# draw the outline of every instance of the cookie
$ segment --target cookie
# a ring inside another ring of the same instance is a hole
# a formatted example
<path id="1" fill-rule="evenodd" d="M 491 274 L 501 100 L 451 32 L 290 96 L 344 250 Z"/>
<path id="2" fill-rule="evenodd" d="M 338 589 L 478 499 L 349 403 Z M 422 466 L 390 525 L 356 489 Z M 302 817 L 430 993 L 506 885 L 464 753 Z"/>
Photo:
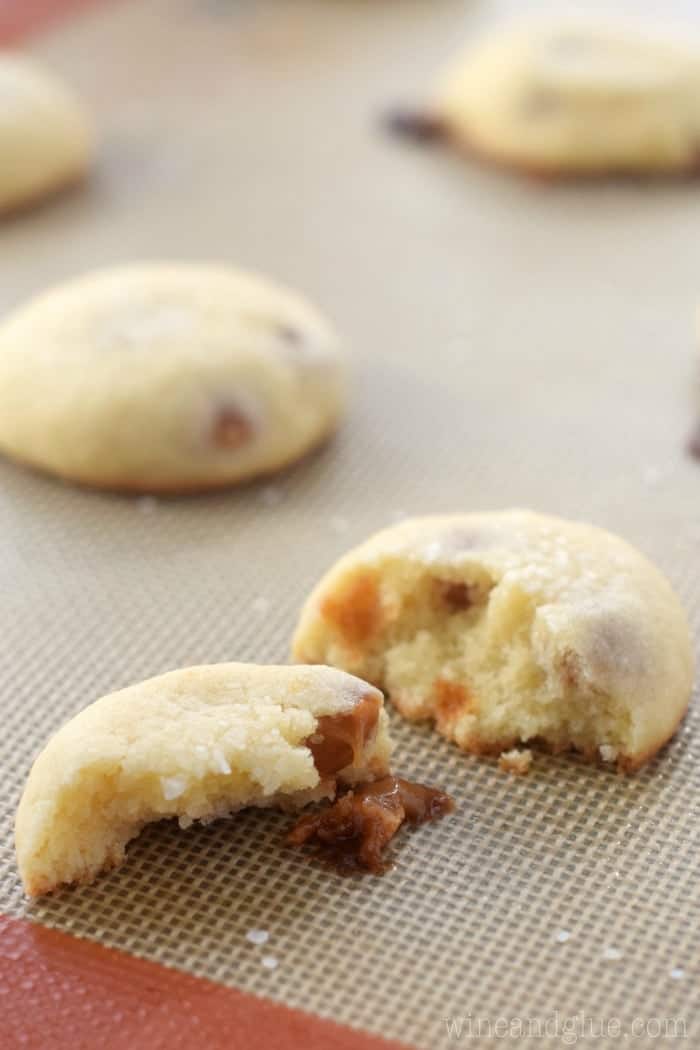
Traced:
<path id="1" fill-rule="evenodd" d="M 579 18 L 519 23 L 499 29 L 469 48 L 445 76 L 435 97 L 434 112 L 451 139 L 488 158 L 542 174 L 684 173 L 697 170 L 700 163 L 700 48 L 665 34 L 656 27 Z"/>
<path id="2" fill-rule="evenodd" d="M 51 290 L 15 310 L 0 326 L 0 450 L 27 464 L 89 486 L 145 492 L 185 492 L 228 485 L 274 471 L 298 459 L 336 428 L 345 399 L 344 363 L 329 325 L 302 298 L 265 280 L 224 266 L 143 264 L 92 273 Z"/>
<path id="3" fill-rule="evenodd" d="M 4 52 L 0 57 L 0 213 L 9 212 L 32 203 L 81 178 L 88 168 L 93 150 L 93 136 L 88 118 L 81 104 L 59 80 L 29 59 L 16 53 Z"/>
<path id="4" fill-rule="evenodd" d="M 358 679 L 328 667 L 267 667 L 232 663 L 188 668 L 161 675 L 107 696 L 88 706 L 55 734 L 34 762 L 17 811 L 15 836 L 18 864 L 26 892 L 33 896 L 49 892 L 64 883 L 88 883 L 101 871 L 123 863 L 127 844 L 149 822 L 177 816 L 183 828 L 198 820 L 208 822 L 249 806 L 299 808 L 316 799 L 334 797 L 337 783 L 354 784 L 386 775 L 391 747 L 381 693 Z"/>
<path id="5" fill-rule="evenodd" d="M 693 660 L 688 623 L 670 584 L 644 556 L 617 537 L 596 528 L 522 510 L 413 519 L 385 530 L 344 556 L 323 578 L 305 604 L 293 643 L 296 660 L 330 664 L 352 672 L 382 688 L 408 719 L 432 719 L 440 733 L 472 753 L 501 753 L 527 741 L 537 741 L 554 751 L 575 750 L 592 759 L 615 762 L 620 770 L 633 771 L 653 756 L 673 734 L 687 707 L 692 686 Z"/>

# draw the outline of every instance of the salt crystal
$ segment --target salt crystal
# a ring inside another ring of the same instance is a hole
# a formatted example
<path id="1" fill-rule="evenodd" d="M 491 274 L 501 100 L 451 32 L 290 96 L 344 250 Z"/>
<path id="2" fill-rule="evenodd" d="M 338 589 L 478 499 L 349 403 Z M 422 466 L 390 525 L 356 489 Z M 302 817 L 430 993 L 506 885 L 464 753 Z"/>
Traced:
<path id="1" fill-rule="evenodd" d="M 261 963 L 266 969 L 273 970 L 278 966 L 278 961 L 276 957 L 271 955 L 262 956 Z"/>
<path id="2" fill-rule="evenodd" d="M 670 971 L 670 977 L 673 979 L 679 980 L 684 978 L 685 974 L 684 970 L 680 967 L 676 967 Z"/>
<path id="3" fill-rule="evenodd" d="M 187 786 L 187 782 L 185 778 L 181 776 L 175 776 L 171 777 L 161 777 L 160 779 L 164 800 L 172 800 L 181 796 L 185 791 Z"/>
<path id="4" fill-rule="evenodd" d="M 569 940 L 571 935 L 569 931 L 565 930 L 561 930 L 556 933 L 554 940 L 559 943 L 564 943 Z"/>
<path id="5" fill-rule="evenodd" d="M 215 748 L 212 753 L 214 767 L 216 771 L 227 775 L 231 773 L 231 768 L 222 750 L 218 748 Z"/>
<path id="6" fill-rule="evenodd" d="M 619 960 L 622 956 L 622 951 L 614 947 L 606 946 L 603 950 L 602 954 L 602 958 L 609 961 Z"/>
<path id="7" fill-rule="evenodd" d="M 246 934 L 246 939 L 251 943 L 257 945 L 263 945 L 269 940 L 269 934 L 266 930 L 256 929 L 251 929 Z"/>

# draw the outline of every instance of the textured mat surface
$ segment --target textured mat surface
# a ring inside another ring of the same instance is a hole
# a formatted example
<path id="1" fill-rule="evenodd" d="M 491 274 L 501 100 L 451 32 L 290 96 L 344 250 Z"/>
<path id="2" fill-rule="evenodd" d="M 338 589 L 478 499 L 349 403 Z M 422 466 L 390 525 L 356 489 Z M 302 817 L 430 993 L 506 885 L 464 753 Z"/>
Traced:
<path id="1" fill-rule="evenodd" d="M 286 820 L 274 814 L 253 814 L 184 833 L 166 825 L 150 828 L 130 848 L 128 865 L 91 886 L 28 906 L 20 892 L 11 840 L 12 816 L 32 757 L 63 720 L 106 691 L 177 666 L 229 659 L 283 661 L 299 605 L 321 571 L 345 548 L 404 514 L 526 505 L 608 526 L 638 545 L 667 571 L 700 629 L 700 467 L 682 454 L 696 396 L 693 312 L 700 294 L 700 183 L 539 186 L 392 140 L 379 129 L 379 114 L 395 101 L 418 99 L 457 38 L 507 9 L 484 2 L 248 2 L 149 1 L 93 10 L 32 45 L 89 96 L 104 131 L 100 164 L 91 186 L 3 226 L 0 236 L 0 310 L 69 273 L 133 257 L 221 258 L 264 271 L 305 291 L 335 319 L 354 362 L 355 392 L 349 420 L 334 444 L 277 480 L 212 497 L 164 503 L 81 492 L 0 462 L 0 761 L 3 774 L 0 909 L 426 1048 L 498 1043 L 497 1021 L 523 1022 L 523 1047 L 561 1046 L 564 1023 L 577 1024 L 578 1042 L 600 1045 L 586 1026 L 615 1023 L 638 1043 L 685 1033 L 691 1047 L 699 1038 L 698 713 L 693 710 L 670 748 L 640 775 L 628 780 L 565 759 L 539 758 L 529 778 L 514 779 L 395 719 L 401 771 L 453 790 L 460 806 L 454 817 L 405 839 L 397 871 L 381 880 L 346 881 L 314 868 L 280 844 Z M 263 947 L 245 939 L 251 928 L 270 933 Z"/>

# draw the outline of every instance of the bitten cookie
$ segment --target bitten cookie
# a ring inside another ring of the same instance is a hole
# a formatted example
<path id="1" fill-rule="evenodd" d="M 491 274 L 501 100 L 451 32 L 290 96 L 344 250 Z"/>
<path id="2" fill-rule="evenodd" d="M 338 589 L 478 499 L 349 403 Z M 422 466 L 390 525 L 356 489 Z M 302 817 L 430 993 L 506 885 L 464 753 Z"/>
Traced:
<path id="1" fill-rule="evenodd" d="M 296 660 L 331 664 L 360 675 L 386 691 L 403 715 L 411 719 L 433 719 L 439 731 L 467 751 L 490 754 L 507 751 L 519 743 L 536 740 L 556 751 L 573 749 L 631 772 L 648 760 L 673 734 L 686 709 L 692 685 L 693 660 L 687 620 L 670 584 L 646 558 L 619 538 L 594 527 L 523 511 L 515 511 L 414 519 L 379 533 L 341 559 L 323 578 L 305 604 L 292 647 Z"/>
<path id="2" fill-rule="evenodd" d="M 17 813 L 15 835 L 18 864 L 26 892 L 32 896 L 47 893 L 63 883 L 89 882 L 101 871 L 123 863 L 127 843 L 149 822 L 177 816 L 183 828 L 198 820 L 207 822 L 249 806 L 279 806 L 297 809 L 314 800 L 334 797 L 337 783 L 353 784 L 385 775 L 391 748 L 381 692 L 356 678 L 331 668 L 223 664 L 182 669 L 157 677 L 97 700 L 60 729 L 51 739 L 33 764 Z"/>
<path id="3" fill-rule="evenodd" d="M 86 172 L 93 150 L 93 139 L 90 123 L 80 103 L 59 80 L 29 59 L 16 53 L 3 52 L 0 57 L 0 213 L 8 212 L 37 200 L 79 179 Z"/>
<path id="4" fill-rule="evenodd" d="M 443 79 L 433 106 L 451 138 L 488 158 L 536 172 L 556 174 L 598 174 L 634 172 L 681 173 L 700 168 L 700 47 L 664 34 L 658 27 L 573 18 L 519 23 L 500 29 L 470 47 Z"/>
<path id="5" fill-rule="evenodd" d="M 298 459 L 335 429 L 345 400 L 344 365 L 331 328 L 313 308 L 296 295 L 265 280 L 223 266 L 144 264 L 93 273 L 55 288 L 15 310 L 0 326 L 0 450 L 28 464 L 86 485 L 135 491 L 176 492 L 223 486 L 275 470 Z"/>

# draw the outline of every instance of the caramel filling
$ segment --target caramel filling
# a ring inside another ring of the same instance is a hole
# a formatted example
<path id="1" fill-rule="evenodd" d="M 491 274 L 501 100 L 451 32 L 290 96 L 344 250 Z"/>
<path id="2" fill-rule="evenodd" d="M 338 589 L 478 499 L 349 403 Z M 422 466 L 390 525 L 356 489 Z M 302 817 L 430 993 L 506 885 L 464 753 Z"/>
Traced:
<path id="1" fill-rule="evenodd" d="M 227 407 L 219 412 L 214 423 L 211 436 L 213 442 L 217 447 L 230 449 L 238 447 L 246 443 L 253 436 L 254 428 L 250 421 L 238 409 Z"/>
<path id="2" fill-rule="evenodd" d="M 321 605 L 321 614 L 338 632 L 346 645 L 352 648 L 360 648 L 377 635 L 382 626 L 383 614 L 378 582 L 375 574 L 368 570 L 359 572 L 350 578 L 345 584 L 340 594 L 329 593 L 325 596 Z"/>
<path id="3" fill-rule="evenodd" d="M 364 696 L 349 710 L 335 714 L 320 717 L 314 734 L 306 740 L 306 744 L 311 750 L 316 768 L 321 778 L 332 776 L 348 766 L 358 763 L 361 759 L 365 748 L 376 732 L 381 705 L 380 696 L 368 694 Z"/>
<path id="4" fill-rule="evenodd" d="M 440 790 L 389 775 L 383 779 L 349 791 L 330 806 L 318 812 L 302 816 L 288 835 L 288 844 L 299 846 L 314 842 L 319 846 L 319 856 L 328 862 L 342 875 L 365 870 L 378 875 L 392 867 L 384 856 L 384 850 L 405 821 L 415 826 L 438 819 L 454 809 L 454 801 Z"/>

